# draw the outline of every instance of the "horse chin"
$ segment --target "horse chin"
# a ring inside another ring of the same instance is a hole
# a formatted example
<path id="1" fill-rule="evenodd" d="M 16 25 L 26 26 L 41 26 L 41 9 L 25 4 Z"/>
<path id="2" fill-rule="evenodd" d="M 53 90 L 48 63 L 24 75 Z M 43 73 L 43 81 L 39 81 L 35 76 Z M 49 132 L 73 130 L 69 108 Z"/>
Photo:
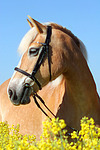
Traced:
<path id="1" fill-rule="evenodd" d="M 29 104 L 30 102 L 30 97 L 26 96 L 28 97 L 26 97 L 23 99 L 22 97 L 21 102 L 20 104 L 25 105 L 25 104 Z"/>

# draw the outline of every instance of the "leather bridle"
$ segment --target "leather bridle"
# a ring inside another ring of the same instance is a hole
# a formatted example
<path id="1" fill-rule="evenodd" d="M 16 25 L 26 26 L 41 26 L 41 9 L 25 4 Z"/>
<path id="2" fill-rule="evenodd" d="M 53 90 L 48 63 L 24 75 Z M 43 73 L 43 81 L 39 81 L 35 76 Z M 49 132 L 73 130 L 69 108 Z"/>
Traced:
<path id="1" fill-rule="evenodd" d="M 51 37 L 52 32 L 52 28 L 51 26 L 47 26 L 47 34 L 46 38 L 45 43 L 36 42 L 34 43 L 38 43 L 42 45 L 42 49 L 38 59 L 33 70 L 31 74 L 30 74 L 23 70 L 17 67 L 15 67 L 15 70 L 19 72 L 32 79 L 38 86 L 40 90 L 42 89 L 41 85 L 38 80 L 37 80 L 35 76 L 41 65 L 44 59 L 46 54 L 47 54 L 48 62 L 49 69 L 50 79 L 49 79 L 51 82 L 51 65 L 49 53 L 49 45 Z M 56 118 L 56 117 L 52 112 L 47 106 L 42 98 L 34 91 L 33 96 L 35 102 L 39 109 L 41 109 L 42 112 L 51 120 L 51 119 L 48 115 L 41 107 L 37 100 L 37 98 L 38 98 L 48 111 Z M 77 130 L 67 125 L 67 127 L 71 129 L 72 130 L 77 131 Z M 26 88 L 28 88 L 31 86 L 27 83 L 25 84 Z M 70 132 L 69 134 L 68 132 L 67 135 L 71 136 Z"/>
<path id="2" fill-rule="evenodd" d="M 38 86 L 41 91 L 41 85 L 38 80 L 37 80 L 35 76 L 41 65 L 43 61 L 46 54 L 47 54 L 48 59 L 48 63 L 50 76 L 50 82 L 51 80 L 51 67 L 49 53 L 49 45 L 51 37 L 52 31 L 52 27 L 51 26 L 47 26 L 47 34 L 46 38 L 45 43 L 36 42 L 42 45 L 42 49 L 38 59 L 31 74 L 27 73 L 27 72 L 17 67 L 15 67 L 15 70 L 25 75 L 26 76 L 27 76 L 33 80 Z"/>

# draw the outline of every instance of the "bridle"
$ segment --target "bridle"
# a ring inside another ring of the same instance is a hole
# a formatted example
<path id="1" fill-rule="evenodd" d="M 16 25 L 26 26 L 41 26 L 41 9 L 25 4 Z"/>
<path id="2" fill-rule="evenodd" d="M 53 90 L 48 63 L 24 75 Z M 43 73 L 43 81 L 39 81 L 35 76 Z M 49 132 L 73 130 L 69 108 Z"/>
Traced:
<path id="1" fill-rule="evenodd" d="M 32 79 L 38 86 L 41 91 L 41 88 L 42 90 L 41 85 L 38 80 L 37 80 L 35 76 L 41 65 L 44 59 L 46 54 L 47 54 L 48 61 L 49 71 L 50 77 L 49 81 L 51 81 L 51 66 L 49 52 L 49 45 L 51 37 L 52 32 L 52 28 L 51 26 L 47 26 L 47 34 L 46 38 L 45 43 L 36 42 L 42 45 L 42 49 L 38 59 L 31 74 L 30 74 L 23 70 L 17 67 L 15 67 L 15 70 L 19 72 Z M 42 98 L 34 91 L 33 96 L 35 102 L 39 109 L 41 109 L 42 112 L 51 120 L 51 119 L 48 115 L 41 107 L 37 100 L 37 98 L 38 98 L 48 111 L 56 118 L 56 117 L 52 112 L 47 106 Z M 71 129 L 72 130 L 77 131 L 77 130 L 67 125 L 67 127 Z M 29 84 L 26 83 L 26 88 L 29 88 Z M 68 132 L 67 135 L 71 136 L 70 132 L 69 134 Z"/>
<path id="2" fill-rule="evenodd" d="M 27 76 L 33 80 L 38 86 L 41 91 L 41 85 L 38 80 L 37 80 L 35 76 L 41 65 L 43 61 L 46 54 L 47 54 L 48 60 L 49 71 L 50 75 L 50 79 L 49 79 L 51 82 L 51 67 L 49 53 L 49 45 L 51 37 L 52 31 L 52 27 L 51 26 L 47 26 L 47 34 L 46 38 L 45 43 L 36 42 L 42 45 L 42 49 L 38 59 L 31 74 L 30 74 L 23 70 L 17 67 L 15 67 L 15 70 L 25 75 L 26 76 Z"/>

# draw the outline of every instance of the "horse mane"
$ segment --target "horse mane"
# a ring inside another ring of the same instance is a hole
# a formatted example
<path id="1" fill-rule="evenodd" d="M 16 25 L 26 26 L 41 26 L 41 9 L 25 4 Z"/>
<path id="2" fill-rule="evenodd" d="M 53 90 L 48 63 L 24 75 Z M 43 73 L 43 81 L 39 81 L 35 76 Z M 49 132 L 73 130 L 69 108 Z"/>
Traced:
<path id="1" fill-rule="evenodd" d="M 83 55 L 87 62 L 87 51 L 85 46 L 81 40 L 74 35 L 71 31 L 64 27 L 55 23 L 49 22 L 47 22 L 42 24 L 46 25 L 44 26 L 50 25 L 53 27 L 51 28 L 57 29 L 65 33 L 71 37 L 74 41 L 78 47 L 81 51 Z M 18 48 L 18 52 L 21 54 L 24 54 L 22 53 L 26 51 L 24 50 L 27 50 L 29 43 L 36 37 L 33 37 L 33 34 L 34 30 L 32 29 L 30 30 L 29 30 L 23 38 Z"/>
<path id="2" fill-rule="evenodd" d="M 55 29 L 61 30 L 63 32 L 69 35 L 74 41 L 78 47 L 81 51 L 86 60 L 87 60 L 88 55 L 87 57 L 87 51 L 85 46 L 83 42 L 72 33 L 71 31 L 64 27 L 55 23 L 50 22 L 46 22 L 48 23 L 45 23 L 45 25 L 50 25 Z"/>

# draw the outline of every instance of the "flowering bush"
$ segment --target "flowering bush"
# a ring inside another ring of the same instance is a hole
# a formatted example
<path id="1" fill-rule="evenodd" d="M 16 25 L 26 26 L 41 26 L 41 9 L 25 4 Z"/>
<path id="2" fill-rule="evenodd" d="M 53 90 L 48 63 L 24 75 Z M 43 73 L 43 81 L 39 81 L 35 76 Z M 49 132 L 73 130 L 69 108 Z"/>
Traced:
<path id="1" fill-rule="evenodd" d="M 100 148 L 100 128 L 99 128 L 94 125 L 94 121 L 92 118 L 88 119 L 89 118 L 85 117 L 81 120 L 81 129 L 79 132 L 73 131 L 73 133 L 71 133 L 71 140 L 72 138 L 73 142 L 69 143 L 68 142 L 67 130 L 65 130 L 66 125 L 64 121 L 64 120 L 61 119 L 61 120 L 53 118 L 50 122 L 50 120 L 43 122 L 43 132 L 40 138 L 40 141 L 36 141 L 36 139 L 34 135 L 24 135 L 24 136 L 19 133 L 19 126 L 18 124 L 15 128 L 12 124 L 12 127 L 8 127 L 10 126 L 6 123 L 8 122 L 0 122 L 0 150 L 76 150 L 74 149 L 83 150 L 99 150 Z"/>

